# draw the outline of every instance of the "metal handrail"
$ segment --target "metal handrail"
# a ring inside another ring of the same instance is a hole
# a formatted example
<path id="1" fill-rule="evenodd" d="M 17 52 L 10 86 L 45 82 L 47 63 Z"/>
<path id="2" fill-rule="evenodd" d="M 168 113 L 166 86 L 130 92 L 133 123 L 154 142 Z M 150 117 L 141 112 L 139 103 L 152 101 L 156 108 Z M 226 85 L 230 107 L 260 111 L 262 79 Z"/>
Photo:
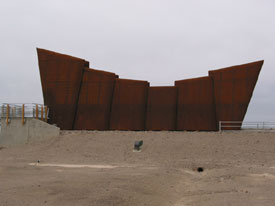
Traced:
<path id="1" fill-rule="evenodd" d="M 42 104 L 27 103 L 25 104 L 14 103 L 10 104 L 6 103 L 2 103 L 1 105 L 0 103 L 0 119 L 6 119 L 6 124 L 10 124 L 9 123 L 12 118 L 21 118 L 22 120 L 22 124 L 26 123 L 25 122 L 25 118 L 34 118 L 39 119 L 43 121 L 47 121 L 49 118 L 48 119 L 49 110 L 47 106 Z"/>
<path id="2" fill-rule="evenodd" d="M 255 122 L 257 121 L 252 122 L 234 121 L 220 121 L 219 124 L 219 131 L 226 130 L 226 128 L 238 128 L 238 130 L 273 130 L 275 129 L 275 122 Z"/>

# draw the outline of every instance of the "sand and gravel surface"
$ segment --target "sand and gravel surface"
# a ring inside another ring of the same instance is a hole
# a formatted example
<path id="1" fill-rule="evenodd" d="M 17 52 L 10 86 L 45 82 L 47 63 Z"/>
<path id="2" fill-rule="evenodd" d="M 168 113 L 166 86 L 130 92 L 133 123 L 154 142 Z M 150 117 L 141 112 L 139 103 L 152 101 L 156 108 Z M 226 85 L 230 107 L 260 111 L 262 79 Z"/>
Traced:
<path id="1" fill-rule="evenodd" d="M 63 131 L 60 137 L 46 141 L 7 148 L 0 147 L 0 206 L 20 206 L 59 205 L 74 206 L 78 205 L 85 206 L 140 206 L 144 205 L 153 206 L 206 206 L 221 205 L 256 206 L 275 205 L 275 132 L 269 132 L 129 132 L 85 132 Z M 133 152 L 134 140 L 144 140 L 141 152 Z M 198 167 L 204 168 L 203 172 L 197 172 Z"/>

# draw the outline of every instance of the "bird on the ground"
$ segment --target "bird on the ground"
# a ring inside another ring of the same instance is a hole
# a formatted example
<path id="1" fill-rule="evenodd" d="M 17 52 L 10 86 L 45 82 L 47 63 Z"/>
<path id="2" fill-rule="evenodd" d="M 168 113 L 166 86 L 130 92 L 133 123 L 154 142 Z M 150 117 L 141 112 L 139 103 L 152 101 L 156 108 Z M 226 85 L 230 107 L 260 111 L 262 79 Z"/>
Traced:
<path id="1" fill-rule="evenodd" d="M 134 146 L 135 151 L 136 150 L 140 150 L 140 148 L 143 144 L 143 140 L 139 140 L 141 141 L 135 141 Z"/>

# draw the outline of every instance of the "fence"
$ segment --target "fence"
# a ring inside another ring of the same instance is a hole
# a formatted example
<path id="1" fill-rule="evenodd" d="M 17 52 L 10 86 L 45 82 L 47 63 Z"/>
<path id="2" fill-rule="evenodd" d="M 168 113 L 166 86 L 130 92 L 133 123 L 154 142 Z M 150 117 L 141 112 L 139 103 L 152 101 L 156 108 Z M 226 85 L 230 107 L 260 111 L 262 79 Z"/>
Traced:
<path id="1" fill-rule="evenodd" d="M 24 104 L 11 104 L 3 103 L 5 104 L 0 104 L 0 119 L 4 119 L 6 120 L 6 124 L 10 124 L 9 123 L 12 118 L 21 118 L 22 120 L 22 124 L 26 123 L 25 122 L 25 118 L 34 118 L 39 119 L 43 121 L 47 121 L 48 120 L 48 116 L 49 110 L 47 106 L 40 104 L 28 104 L 30 103 Z M 1 122 L 0 125 L 1 127 Z"/>
<path id="2" fill-rule="evenodd" d="M 251 122 L 233 121 L 220 121 L 219 124 L 219 131 L 228 130 L 275 130 L 275 122 Z"/>

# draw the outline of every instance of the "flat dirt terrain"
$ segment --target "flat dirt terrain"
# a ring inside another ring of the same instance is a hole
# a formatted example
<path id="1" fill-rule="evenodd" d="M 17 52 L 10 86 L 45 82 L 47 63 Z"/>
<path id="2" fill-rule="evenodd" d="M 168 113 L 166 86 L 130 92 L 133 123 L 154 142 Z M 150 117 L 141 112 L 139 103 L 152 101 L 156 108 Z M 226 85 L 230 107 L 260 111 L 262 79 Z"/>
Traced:
<path id="1" fill-rule="evenodd" d="M 140 206 L 144 205 L 153 206 L 202 206 L 229 205 L 236 206 L 253 205 L 258 206 L 275 205 L 275 132 L 269 132 L 166 132 L 73 132 L 65 131 L 57 138 L 42 142 L 23 145 L 10 148 L 0 147 L 0 206 L 24 206 L 55 205 L 74 206 L 78 205 L 85 206 Z M 133 152 L 134 140 L 144 140 L 141 152 Z M 201 172 L 196 171 L 200 166 L 204 170 Z"/>

